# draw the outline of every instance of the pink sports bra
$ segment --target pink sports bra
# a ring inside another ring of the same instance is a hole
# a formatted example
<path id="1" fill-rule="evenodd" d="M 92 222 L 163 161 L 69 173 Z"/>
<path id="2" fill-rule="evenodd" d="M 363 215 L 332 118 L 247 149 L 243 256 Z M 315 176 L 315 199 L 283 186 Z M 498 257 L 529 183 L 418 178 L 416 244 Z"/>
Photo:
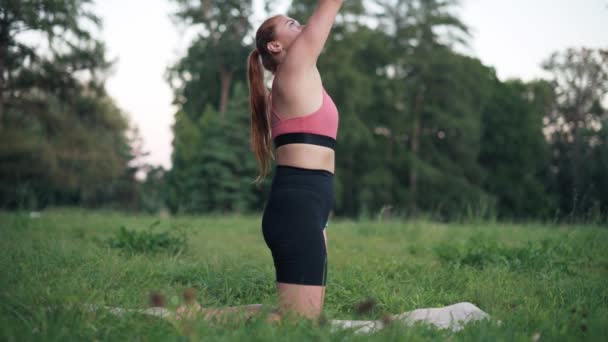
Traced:
<path id="1" fill-rule="evenodd" d="M 321 107 L 314 112 L 306 115 L 286 119 L 282 119 L 274 109 L 271 101 L 271 132 L 276 148 L 285 144 L 298 143 L 306 143 L 324 146 L 334 149 L 337 137 L 339 118 L 339 114 L 335 104 L 323 87 L 323 98 Z"/>

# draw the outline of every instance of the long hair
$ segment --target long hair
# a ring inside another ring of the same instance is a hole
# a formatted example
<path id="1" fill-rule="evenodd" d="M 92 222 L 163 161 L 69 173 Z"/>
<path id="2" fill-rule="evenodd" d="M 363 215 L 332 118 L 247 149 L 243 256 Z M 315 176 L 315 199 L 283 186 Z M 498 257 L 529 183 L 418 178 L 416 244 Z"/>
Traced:
<path id="1" fill-rule="evenodd" d="M 273 157 L 272 153 L 270 124 L 266 99 L 267 90 L 264 84 L 264 68 L 274 73 L 277 67 L 276 61 L 266 47 L 267 43 L 273 41 L 275 37 L 274 28 L 274 20 L 277 16 L 265 20 L 256 33 L 256 48 L 249 54 L 248 61 L 248 75 L 249 97 L 251 116 L 251 144 L 257 160 L 259 168 L 259 174 L 255 181 L 256 184 L 261 183 L 269 171 L 271 160 Z"/>

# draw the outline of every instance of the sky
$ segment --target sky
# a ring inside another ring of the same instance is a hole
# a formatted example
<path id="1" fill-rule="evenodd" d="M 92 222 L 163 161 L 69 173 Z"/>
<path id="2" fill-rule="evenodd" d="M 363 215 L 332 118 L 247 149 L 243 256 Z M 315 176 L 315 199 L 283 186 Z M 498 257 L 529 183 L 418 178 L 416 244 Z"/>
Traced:
<path id="1" fill-rule="evenodd" d="M 176 9 L 171 0 L 97 0 L 94 10 L 103 20 L 101 35 L 107 46 L 109 57 L 117 60 L 106 84 L 108 92 L 127 115 L 131 123 L 137 126 L 143 139 L 144 148 L 149 154 L 146 160 L 149 164 L 171 167 L 172 134 L 171 127 L 176 109 L 172 104 L 173 94 L 165 78 L 166 69 L 184 55 L 192 35 L 171 21 L 170 16 Z M 546 76 L 539 64 L 553 52 L 571 47 L 608 48 L 608 0 L 461 0 L 461 6 L 455 12 L 472 31 L 472 36 L 467 53 L 478 58 L 486 65 L 494 67 L 500 79 L 517 78 L 528 80 Z M 256 9 L 255 23 L 259 24 L 262 19 L 262 0 L 254 0 Z M 291 1 L 283 0 L 273 12 L 285 13 Z"/>

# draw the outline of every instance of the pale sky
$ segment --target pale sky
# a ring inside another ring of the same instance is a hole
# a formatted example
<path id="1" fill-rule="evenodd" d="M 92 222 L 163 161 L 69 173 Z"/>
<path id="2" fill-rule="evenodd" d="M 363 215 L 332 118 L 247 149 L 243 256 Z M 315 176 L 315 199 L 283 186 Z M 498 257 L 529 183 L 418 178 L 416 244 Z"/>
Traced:
<path id="1" fill-rule="evenodd" d="M 110 58 L 117 58 L 113 74 L 108 78 L 107 85 L 108 92 L 128 115 L 131 122 L 138 126 L 144 141 L 144 149 L 150 152 L 147 162 L 170 168 L 173 116 L 176 110 L 171 104 L 173 96 L 164 76 L 166 68 L 184 55 L 189 42 L 189 34 L 182 32 L 170 21 L 169 14 L 175 10 L 171 0 L 97 0 L 95 12 L 102 18 L 104 25 L 101 38 L 106 42 Z M 486 65 L 494 67 L 500 79 L 517 78 L 528 80 L 544 76 L 539 64 L 552 53 L 570 47 L 608 48 L 608 0 L 462 0 L 458 15 L 471 29 L 473 34 L 469 54 L 477 57 Z M 285 13 L 290 0 L 285 0 L 274 13 Z M 257 0 L 258 8 L 256 17 L 260 22 L 261 0 Z"/>

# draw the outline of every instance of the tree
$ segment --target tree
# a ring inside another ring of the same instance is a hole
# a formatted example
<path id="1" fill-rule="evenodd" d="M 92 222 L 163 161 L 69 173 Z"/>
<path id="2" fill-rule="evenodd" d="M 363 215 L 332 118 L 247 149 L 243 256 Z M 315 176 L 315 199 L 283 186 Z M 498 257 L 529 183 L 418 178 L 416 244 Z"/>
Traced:
<path id="1" fill-rule="evenodd" d="M 253 186 L 253 177 L 256 171 L 256 162 L 250 149 L 248 133 L 249 125 L 248 103 L 245 89 L 240 82 L 235 88 L 235 100 L 231 101 L 225 113 L 221 115 L 208 105 L 198 122 L 192 122 L 186 115 L 178 115 L 174 129 L 175 134 L 173 160 L 174 166 L 169 175 L 170 197 L 170 209 L 174 212 L 192 213 L 197 212 L 244 212 L 260 207 L 260 190 Z"/>
<path id="2" fill-rule="evenodd" d="M 216 105 L 220 114 L 225 113 L 235 77 L 240 81 L 245 72 L 245 61 L 249 48 L 244 42 L 245 37 L 252 31 L 250 20 L 252 13 L 252 1 L 234 0 L 224 1 L 220 3 L 207 0 L 174 0 L 180 8 L 174 17 L 184 24 L 199 30 L 199 36 L 189 49 L 187 57 L 174 67 L 171 76 L 178 79 L 183 87 L 181 96 L 177 96 L 178 99 L 191 100 L 194 96 L 202 99 L 192 104 L 182 103 L 185 107 L 201 108 L 201 105 L 210 102 Z M 190 96 L 193 89 L 207 91 Z M 220 87 L 204 87 L 210 84 L 218 84 Z"/>
<path id="3" fill-rule="evenodd" d="M 246 82 L 246 59 L 252 47 L 246 42 L 252 33 L 251 21 L 252 1 L 230 1 L 219 4 L 208 1 L 190 1 L 176 0 L 180 7 L 175 17 L 200 32 L 185 56 L 169 71 L 169 79 L 174 86 L 176 102 L 179 107 L 174 128 L 173 168 L 168 175 L 170 209 L 175 212 L 245 211 L 262 207 L 261 194 L 268 185 L 261 189 L 254 188 L 250 182 L 256 170 L 249 142 L 250 117 L 246 90 L 243 86 Z"/>
<path id="4" fill-rule="evenodd" d="M 112 184 L 129 177 L 128 161 L 132 158 L 126 134 L 129 125 L 124 115 L 107 95 L 104 88 L 104 76 L 111 63 L 107 60 L 103 43 L 93 37 L 88 27 L 96 27 L 101 21 L 89 10 L 90 0 L 43 1 L 39 0 L 12 1 L 6 0 L 0 10 L 0 205 L 11 207 L 22 205 L 38 207 L 48 204 L 72 204 L 79 203 L 98 204 L 117 194 Z M 37 37 L 39 42 L 46 42 L 46 46 L 39 47 L 22 39 L 24 32 Z"/>
<path id="5" fill-rule="evenodd" d="M 487 174 L 484 183 L 484 189 L 496 197 L 499 217 L 515 218 L 528 217 L 548 217 L 553 207 L 553 199 L 548 193 L 546 180 L 550 158 L 549 146 L 542 133 L 544 116 L 553 99 L 551 87 L 547 82 L 537 81 L 527 84 L 517 80 L 502 82 L 495 78 L 489 101 L 483 112 L 482 123 L 481 149 L 479 159 Z"/>
<path id="6" fill-rule="evenodd" d="M 479 145 L 479 126 L 481 111 L 487 94 L 483 87 L 491 78 L 492 73 L 477 60 L 459 55 L 452 51 L 453 45 L 466 43 L 468 29 L 451 11 L 458 1 L 416 0 L 383 0 L 377 2 L 382 9 L 379 15 L 380 28 L 391 35 L 392 60 L 386 67 L 386 75 L 394 84 L 394 101 L 395 119 L 392 124 L 391 135 L 401 137 L 401 142 L 407 143 L 408 149 L 402 151 L 407 162 L 407 169 L 395 168 L 408 177 L 407 200 L 410 213 L 416 213 L 417 209 L 436 210 L 444 213 L 454 212 L 458 203 L 483 202 L 486 195 L 480 188 L 482 173 L 476 161 Z M 432 194 L 442 193 L 441 197 Z"/>
<path id="7" fill-rule="evenodd" d="M 554 108 L 548 113 L 546 130 L 553 147 L 555 157 L 552 165 L 557 172 L 558 183 L 555 187 L 560 195 L 560 205 L 562 212 L 569 213 L 574 216 L 585 212 L 591 207 L 594 200 L 593 192 L 594 185 L 588 172 L 592 169 L 587 167 L 594 163 L 593 151 L 602 146 L 601 131 L 607 113 L 602 106 L 608 92 L 608 50 L 578 49 L 571 48 L 561 53 L 554 53 L 543 64 L 544 69 L 551 73 L 551 81 L 554 87 L 556 96 Z"/>
<path id="8" fill-rule="evenodd" d="M 8 102 L 20 101 L 22 93 L 36 87 L 47 92 L 53 92 L 62 100 L 67 100 L 77 86 L 76 74 L 87 74 L 90 78 L 90 89 L 98 90 L 95 83 L 96 70 L 108 68 L 109 64 L 105 59 L 103 43 L 92 38 L 91 33 L 85 29 L 86 21 L 95 26 L 101 22 L 88 8 L 91 0 L 66 0 L 58 1 L 30 0 L 5 0 L 0 8 L 0 130 L 4 122 L 3 117 Z M 25 33 L 37 34 L 48 41 L 51 58 L 49 58 L 32 44 L 27 44 L 18 38 Z"/>

